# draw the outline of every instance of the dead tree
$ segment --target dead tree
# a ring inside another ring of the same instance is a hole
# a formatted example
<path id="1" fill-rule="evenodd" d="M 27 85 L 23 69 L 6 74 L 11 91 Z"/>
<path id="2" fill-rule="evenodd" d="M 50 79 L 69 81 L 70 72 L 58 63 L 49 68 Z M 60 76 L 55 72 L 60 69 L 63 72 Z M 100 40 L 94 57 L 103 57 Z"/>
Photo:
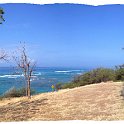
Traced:
<path id="1" fill-rule="evenodd" d="M 4 60 L 7 61 L 7 54 L 4 50 L 0 50 L 0 60 Z"/>
<path id="2" fill-rule="evenodd" d="M 35 67 L 35 62 L 34 62 L 28 57 L 25 46 L 24 44 L 22 47 L 21 45 L 21 49 L 18 49 L 19 53 L 17 56 L 13 56 L 13 58 L 16 63 L 18 68 L 21 69 L 22 74 L 23 73 L 25 81 L 26 81 L 26 96 L 28 96 L 28 98 L 31 98 L 31 80 L 33 71 Z M 17 51 L 16 55 L 18 53 Z"/>

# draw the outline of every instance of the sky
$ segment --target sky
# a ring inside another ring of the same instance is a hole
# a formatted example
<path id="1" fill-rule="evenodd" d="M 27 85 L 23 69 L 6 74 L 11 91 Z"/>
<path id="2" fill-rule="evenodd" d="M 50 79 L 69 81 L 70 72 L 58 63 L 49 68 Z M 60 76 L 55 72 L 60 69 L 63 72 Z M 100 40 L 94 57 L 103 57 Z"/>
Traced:
<path id="1" fill-rule="evenodd" d="M 44 5 L 22 4 L 0 4 L 0 7 L 4 8 L 5 13 L 4 15 L 5 21 L 0 27 L 0 48 L 4 49 L 8 51 L 12 51 L 16 49 L 20 41 L 26 43 L 28 54 L 31 58 L 37 62 L 37 66 L 44 67 L 113 67 L 116 65 L 120 65 L 124 63 L 124 50 L 121 49 L 124 47 L 124 5 L 113 5 L 95 6 L 76 4 L 54 4 Z M 0 62 L 0 66 L 6 66 L 6 64 Z"/>

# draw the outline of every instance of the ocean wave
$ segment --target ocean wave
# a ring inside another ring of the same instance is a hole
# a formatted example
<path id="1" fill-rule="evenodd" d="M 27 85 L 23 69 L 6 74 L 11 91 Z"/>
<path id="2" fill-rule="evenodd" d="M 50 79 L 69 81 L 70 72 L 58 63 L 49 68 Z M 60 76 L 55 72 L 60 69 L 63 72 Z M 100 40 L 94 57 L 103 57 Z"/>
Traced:
<path id="1" fill-rule="evenodd" d="M 17 78 L 24 77 L 24 75 L 22 74 L 20 75 L 0 75 L 0 78 Z M 37 78 L 37 76 L 33 75 L 32 74 L 31 78 Z"/>
<path id="2" fill-rule="evenodd" d="M 24 77 L 24 75 L 0 75 L 0 78 L 13 78 Z"/>
<path id="3" fill-rule="evenodd" d="M 81 75 L 83 73 L 78 73 L 76 74 Z"/>
<path id="4" fill-rule="evenodd" d="M 54 71 L 57 73 L 65 73 L 76 72 L 80 72 L 84 70 L 65 70 L 63 71 Z"/>
<path id="5" fill-rule="evenodd" d="M 70 71 L 74 71 L 79 72 L 84 70 L 72 70 Z"/>
<path id="6" fill-rule="evenodd" d="M 36 72 L 32 74 L 36 76 L 41 75 L 41 72 Z"/>
<path id="7" fill-rule="evenodd" d="M 54 72 L 61 73 L 68 73 L 73 71 L 56 71 Z"/>

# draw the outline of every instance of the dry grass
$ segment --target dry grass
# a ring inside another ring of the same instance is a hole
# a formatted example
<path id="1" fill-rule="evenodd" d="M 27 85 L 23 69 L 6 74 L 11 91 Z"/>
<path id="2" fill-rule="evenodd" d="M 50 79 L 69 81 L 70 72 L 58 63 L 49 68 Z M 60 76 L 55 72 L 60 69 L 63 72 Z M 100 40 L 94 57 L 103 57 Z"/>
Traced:
<path id="1" fill-rule="evenodd" d="M 107 83 L 95 84 L 82 87 L 77 87 L 79 88 L 60 90 L 59 92 L 49 93 L 44 93 L 39 95 L 33 96 L 30 101 L 26 97 L 18 98 L 5 99 L 1 101 L 0 102 L 0 121 L 16 121 L 37 120 L 123 120 L 124 118 L 124 105 L 122 97 L 121 98 L 120 93 L 122 86 L 122 82 L 114 83 L 110 82 L 112 83 Z"/>

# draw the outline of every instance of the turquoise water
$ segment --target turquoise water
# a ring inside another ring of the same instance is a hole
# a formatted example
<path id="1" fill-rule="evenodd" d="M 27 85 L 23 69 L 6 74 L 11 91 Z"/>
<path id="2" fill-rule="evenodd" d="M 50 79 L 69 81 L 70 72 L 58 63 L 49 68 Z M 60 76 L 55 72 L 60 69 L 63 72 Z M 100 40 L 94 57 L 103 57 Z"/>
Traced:
<path id="1" fill-rule="evenodd" d="M 74 77 L 88 71 L 88 69 L 70 68 L 36 68 L 34 71 L 31 83 L 31 88 L 36 91 L 36 93 L 46 92 L 50 92 L 51 90 L 51 85 L 54 85 L 59 82 L 64 83 L 62 84 L 69 82 L 74 79 Z M 26 83 L 25 83 L 23 75 L 18 73 L 14 73 L 17 71 L 15 69 L 6 67 L 1 67 L 0 70 L 0 95 L 1 95 L 9 89 L 13 87 L 19 88 L 24 87 Z"/>

